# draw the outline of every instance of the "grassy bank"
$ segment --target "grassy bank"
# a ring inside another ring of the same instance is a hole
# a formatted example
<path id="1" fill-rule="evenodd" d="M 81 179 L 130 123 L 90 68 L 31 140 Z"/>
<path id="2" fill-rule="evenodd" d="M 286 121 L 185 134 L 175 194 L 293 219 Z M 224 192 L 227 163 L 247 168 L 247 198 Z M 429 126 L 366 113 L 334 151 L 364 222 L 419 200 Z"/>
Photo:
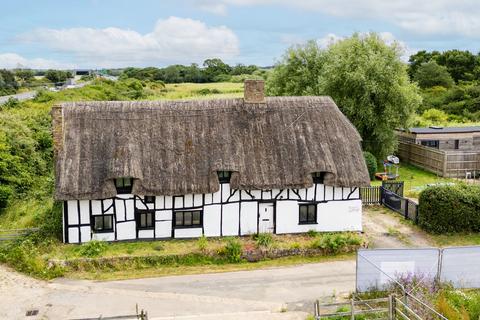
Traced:
<path id="1" fill-rule="evenodd" d="M 186 273 L 199 273 L 209 269 L 213 272 L 236 270 L 245 270 L 273 266 L 322 261 L 336 258 L 345 259 L 360 246 L 365 245 L 363 236 L 353 233 L 320 233 L 312 232 L 302 235 L 279 235 L 263 234 L 251 236 L 207 239 L 203 237 L 198 239 L 184 240 L 155 241 L 110 243 L 94 241 L 81 245 L 65 245 L 47 235 L 52 230 L 40 231 L 15 241 L 0 243 L 0 261 L 20 271 L 36 277 L 46 279 L 64 276 L 105 279 L 119 277 L 138 277 L 148 275 L 161 275 Z"/>

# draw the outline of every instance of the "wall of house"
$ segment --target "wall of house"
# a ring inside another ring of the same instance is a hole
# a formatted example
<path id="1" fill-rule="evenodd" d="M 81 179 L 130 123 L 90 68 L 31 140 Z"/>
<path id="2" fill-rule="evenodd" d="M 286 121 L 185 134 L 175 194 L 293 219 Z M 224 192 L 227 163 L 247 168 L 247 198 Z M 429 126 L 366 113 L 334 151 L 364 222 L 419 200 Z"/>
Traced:
<path id="1" fill-rule="evenodd" d="M 148 204 L 144 202 L 144 197 L 130 194 L 118 195 L 114 199 L 92 200 L 70 200 L 64 202 L 64 241 L 68 243 L 78 243 L 87 242 L 92 239 L 110 241 L 145 239 L 190 238 L 204 235 L 208 237 L 245 235 L 257 233 L 259 229 L 259 202 L 270 202 L 274 204 L 274 233 L 299 233 L 311 230 L 322 231 L 362 231 L 362 207 L 358 188 L 347 188 L 333 187 L 317 184 L 307 189 L 293 189 L 260 191 L 256 190 L 247 191 L 231 189 L 229 183 L 223 183 L 217 193 L 176 196 L 155 196 L 155 203 Z M 172 219 L 176 210 L 203 210 L 203 226 L 198 228 L 174 229 Z M 150 230 L 138 230 L 135 216 L 136 209 L 149 209 L 155 212 L 155 227 Z M 300 203 L 314 203 L 317 207 L 317 220 L 315 224 L 299 224 L 299 207 Z M 93 216 L 113 214 L 114 222 L 112 232 L 93 233 L 92 228 Z"/>

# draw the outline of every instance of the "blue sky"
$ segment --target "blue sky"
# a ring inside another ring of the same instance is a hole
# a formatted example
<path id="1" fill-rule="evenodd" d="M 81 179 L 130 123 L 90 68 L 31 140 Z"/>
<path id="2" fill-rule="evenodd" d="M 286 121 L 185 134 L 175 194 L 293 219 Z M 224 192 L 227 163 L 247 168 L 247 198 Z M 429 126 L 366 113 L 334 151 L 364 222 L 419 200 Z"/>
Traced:
<path id="1" fill-rule="evenodd" d="M 357 32 L 379 32 L 387 42 L 398 41 L 404 50 L 404 57 L 421 49 L 431 50 L 466 49 L 476 53 L 480 50 L 480 3 L 476 0 L 438 0 L 425 2 L 409 0 L 336 0 L 161 0 L 73 0 L 69 1 L 45 0 L 0 0 L 2 9 L 0 13 L 0 67 L 65 68 L 87 68 L 141 66 L 163 66 L 175 63 L 187 64 L 200 63 L 206 58 L 219 57 L 230 63 L 273 65 L 289 46 L 313 39 L 324 46 Z"/>

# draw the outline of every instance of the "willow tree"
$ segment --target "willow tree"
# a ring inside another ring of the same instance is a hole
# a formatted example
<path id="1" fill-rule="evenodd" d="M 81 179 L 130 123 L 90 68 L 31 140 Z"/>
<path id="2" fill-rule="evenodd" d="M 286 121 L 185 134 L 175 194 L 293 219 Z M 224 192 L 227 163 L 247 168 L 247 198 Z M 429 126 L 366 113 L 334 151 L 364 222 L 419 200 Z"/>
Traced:
<path id="1" fill-rule="evenodd" d="M 330 45 L 327 49 L 322 49 L 315 42 L 310 42 L 304 46 L 289 49 L 281 61 L 275 68 L 269 79 L 268 88 L 270 94 L 277 95 L 328 95 L 332 97 L 341 110 L 356 127 L 363 139 L 363 148 L 381 159 L 395 150 L 397 144 L 394 128 L 408 126 L 410 119 L 421 102 L 416 85 L 410 82 L 407 72 L 407 66 L 400 59 L 401 52 L 397 44 L 388 45 L 375 33 L 368 34 L 355 34 L 351 37 Z"/>

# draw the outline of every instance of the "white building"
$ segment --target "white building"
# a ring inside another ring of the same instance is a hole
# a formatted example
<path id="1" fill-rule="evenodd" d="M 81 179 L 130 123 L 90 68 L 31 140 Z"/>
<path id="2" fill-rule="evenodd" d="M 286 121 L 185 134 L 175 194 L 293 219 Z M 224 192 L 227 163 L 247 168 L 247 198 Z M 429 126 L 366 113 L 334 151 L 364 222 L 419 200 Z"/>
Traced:
<path id="1" fill-rule="evenodd" d="M 54 107 L 52 111 L 56 162 L 56 199 L 64 201 L 64 242 L 79 243 L 95 239 L 114 241 L 138 239 L 151 239 L 229 236 L 269 232 L 280 234 L 315 231 L 362 231 L 362 209 L 358 186 L 369 185 L 368 173 L 364 162 L 358 133 L 329 97 L 274 97 L 264 98 L 262 81 L 250 80 L 245 83 L 245 99 L 192 100 L 188 101 L 144 101 L 67 103 Z"/>

